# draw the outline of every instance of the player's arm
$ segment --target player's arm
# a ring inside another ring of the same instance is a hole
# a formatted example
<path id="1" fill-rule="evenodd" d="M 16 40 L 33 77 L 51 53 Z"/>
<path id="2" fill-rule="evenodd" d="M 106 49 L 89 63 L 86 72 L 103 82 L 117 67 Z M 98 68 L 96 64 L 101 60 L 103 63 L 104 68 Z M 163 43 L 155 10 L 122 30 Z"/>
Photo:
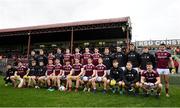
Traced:
<path id="1" fill-rule="evenodd" d="M 81 71 L 79 75 L 76 75 L 79 77 L 83 75 L 84 73 L 84 68 L 81 68 Z"/>
<path id="2" fill-rule="evenodd" d="M 29 68 L 28 68 L 25 75 L 26 76 L 29 74 L 30 70 Z"/>
<path id="3" fill-rule="evenodd" d="M 174 65 L 174 63 L 172 57 L 169 57 L 172 68 L 176 67 Z"/>
<path id="4" fill-rule="evenodd" d="M 72 75 L 74 71 L 74 69 L 71 69 L 69 76 L 73 76 Z"/>
<path id="5" fill-rule="evenodd" d="M 47 76 L 47 71 L 46 69 L 45 76 Z"/>
<path id="6" fill-rule="evenodd" d="M 106 77 L 106 70 L 104 70 L 104 75 L 102 76 L 103 78 Z"/>
<path id="7" fill-rule="evenodd" d="M 160 77 L 158 77 L 156 78 L 157 82 L 156 80 L 155 85 L 162 83 L 161 82 Z"/>
<path id="8" fill-rule="evenodd" d="M 95 71 L 97 70 L 93 70 L 92 78 L 93 77 L 95 77 L 97 72 Z"/>
<path id="9" fill-rule="evenodd" d="M 55 76 L 55 69 L 53 69 L 53 73 L 50 75 Z"/>
<path id="10" fill-rule="evenodd" d="M 145 82 L 145 77 L 143 76 L 141 76 L 141 83 L 144 84 Z"/>
<path id="11" fill-rule="evenodd" d="M 139 81 L 139 75 L 137 71 L 136 72 L 134 81 L 131 82 L 134 83 L 135 83 Z"/>

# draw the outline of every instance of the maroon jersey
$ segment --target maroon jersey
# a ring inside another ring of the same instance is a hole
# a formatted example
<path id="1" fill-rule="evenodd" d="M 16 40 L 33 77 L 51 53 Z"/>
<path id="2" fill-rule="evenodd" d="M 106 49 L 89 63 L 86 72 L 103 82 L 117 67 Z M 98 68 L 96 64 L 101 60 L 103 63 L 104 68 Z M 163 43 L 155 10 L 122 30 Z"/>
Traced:
<path id="1" fill-rule="evenodd" d="M 72 58 L 75 59 L 81 60 L 82 56 L 82 54 L 80 53 L 76 53 L 72 55 Z"/>
<path id="2" fill-rule="evenodd" d="M 98 64 L 98 60 L 101 56 L 101 54 L 99 53 L 94 53 L 93 55 L 92 53 L 93 63 L 96 67 Z"/>
<path id="3" fill-rule="evenodd" d="M 17 75 L 21 77 L 22 79 L 24 75 L 26 75 L 27 68 L 25 66 L 21 66 L 16 68 L 17 71 Z"/>
<path id="4" fill-rule="evenodd" d="M 92 76 L 93 72 L 94 69 L 95 71 L 95 66 L 92 64 L 88 64 L 84 66 L 85 74 L 85 76 L 90 77 L 88 76 Z"/>
<path id="5" fill-rule="evenodd" d="M 65 76 L 69 74 L 70 74 L 71 69 L 72 71 L 72 66 L 70 65 L 64 65 L 63 68 L 64 74 Z"/>
<path id="6" fill-rule="evenodd" d="M 103 64 L 98 64 L 96 67 L 97 75 L 101 77 L 104 75 L 104 71 L 106 70 L 106 66 Z"/>
<path id="7" fill-rule="evenodd" d="M 70 54 L 65 54 L 63 55 L 64 59 L 64 64 L 66 61 L 70 61 L 71 63 L 71 59 L 72 55 L 69 53 Z"/>
<path id="8" fill-rule="evenodd" d="M 81 68 L 83 67 L 82 64 L 78 63 L 80 64 L 75 64 L 71 67 L 75 70 L 74 71 L 73 75 L 77 76 L 78 75 L 81 73 Z"/>
<path id="9" fill-rule="evenodd" d="M 155 54 L 157 62 L 157 68 L 161 68 L 165 69 L 168 68 L 169 59 L 171 56 L 171 54 L 167 51 L 157 51 Z"/>
<path id="10" fill-rule="evenodd" d="M 154 71 L 150 73 L 146 71 L 145 70 L 142 74 L 143 77 L 145 77 L 145 82 L 150 83 L 154 83 L 158 80 L 155 79 L 160 76 L 159 75 L 158 72 Z"/>
<path id="11" fill-rule="evenodd" d="M 62 65 L 60 64 L 56 64 L 54 70 L 55 70 L 55 74 L 56 76 L 60 74 L 62 67 Z"/>
<path id="12" fill-rule="evenodd" d="M 54 65 L 47 65 L 47 71 L 46 69 L 47 73 L 48 76 L 52 74 L 54 70 Z"/>
<path id="13" fill-rule="evenodd" d="M 82 55 L 83 61 L 84 66 L 85 65 L 89 63 L 87 62 L 89 58 L 93 58 L 92 57 L 91 53 L 85 53 Z"/>

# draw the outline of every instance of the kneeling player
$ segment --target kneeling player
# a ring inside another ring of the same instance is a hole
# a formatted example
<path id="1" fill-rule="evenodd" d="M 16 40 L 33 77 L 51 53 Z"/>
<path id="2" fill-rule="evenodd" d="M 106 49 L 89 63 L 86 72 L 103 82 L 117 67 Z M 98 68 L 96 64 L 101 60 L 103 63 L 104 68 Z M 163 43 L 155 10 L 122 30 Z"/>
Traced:
<path id="1" fill-rule="evenodd" d="M 126 65 L 126 67 L 124 71 L 123 80 L 125 84 L 125 89 L 128 94 L 129 94 L 130 91 L 134 91 L 132 90 L 135 89 L 135 91 L 134 95 L 137 96 L 139 92 L 139 86 L 140 88 L 139 80 L 139 76 L 138 72 L 134 69 L 132 68 L 132 64 L 129 60 Z"/>
<path id="2" fill-rule="evenodd" d="M 98 60 L 98 64 L 95 68 L 97 69 L 95 69 L 96 71 L 96 75 L 93 79 L 92 81 L 92 85 L 95 93 L 96 91 L 96 82 L 99 83 L 103 83 L 104 90 L 103 91 L 104 95 L 106 92 L 107 87 L 106 89 L 107 84 L 106 71 L 106 67 L 103 63 L 103 62 L 102 58 L 99 58 Z"/>
<path id="3" fill-rule="evenodd" d="M 92 63 L 92 59 L 90 58 L 89 57 L 87 62 L 89 63 L 86 65 L 84 65 L 83 69 L 84 67 L 84 70 L 82 78 L 82 84 L 86 85 L 85 86 L 83 92 L 84 90 L 84 92 L 88 90 L 89 93 L 91 89 L 91 87 L 90 87 L 92 83 L 93 77 L 95 77 L 95 67 Z"/>
<path id="4" fill-rule="evenodd" d="M 155 71 L 154 72 L 153 67 L 151 62 L 148 62 L 146 66 L 147 70 L 142 73 L 141 80 L 142 88 L 145 93 L 145 96 L 148 96 L 149 95 L 148 91 L 152 91 L 151 92 L 154 90 L 157 90 L 157 92 L 156 96 L 158 97 L 160 96 L 161 88 L 162 90 L 162 85 L 161 83 L 159 74 Z"/>
<path id="5" fill-rule="evenodd" d="M 123 81 L 123 71 L 121 67 L 120 68 L 118 62 L 115 58 L 115 60 L 113 60 L 113 66 L 110 70 L 110 79 L 106 82 L 112 87 L 112 91 L 114 94 L 117 90 L 118 92 L 118 87 L 114 87 L 117 86 L 121 87 L 120 88 L 120 89 L 119 93 L 122 94 L 122 92 L 123 94 L 122 89 L 124 86 L 125 85 Z"/>
<path id="6" fill-rule="evenodd" d="M 78 92 L 78 90 L 80 82 L 80 77 L 83 73 L 83 68 L 81 63 L 80 65 L 80 60 L 78 59 L 73 59 L 75 60 L 75 64 L 72 66 L 72 70 L 68 78 L 69 86 L 69 91 L 73 90 L 72 89 L 72 81 L 76 81 L 76 87 L 75 92 Z"/>
<path id="7" fill-rule="evenodd" d="M 15 72 L 14 76 L 11 77 L 11 79 L 15 88 L 17 85 L 18 82 L 18 88 L 22 88 L 24 83 L 23 77 L 25 76 L 27 72 L 27 68 L 24 66 L 23 65 L 21 61 L 19 61 L 18 64 L 18 66 Z"/>

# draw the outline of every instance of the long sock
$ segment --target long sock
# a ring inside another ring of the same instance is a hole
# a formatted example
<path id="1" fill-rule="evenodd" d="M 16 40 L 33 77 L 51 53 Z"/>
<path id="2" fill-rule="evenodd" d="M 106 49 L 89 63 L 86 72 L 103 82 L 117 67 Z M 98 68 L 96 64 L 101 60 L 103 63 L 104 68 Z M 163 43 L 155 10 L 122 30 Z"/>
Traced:
<path id="1" fill-rule="evenodd" d="M 169 89 L 167 88 L 165 88 L 166 94 L 170 93 L 169 92 Z"/>

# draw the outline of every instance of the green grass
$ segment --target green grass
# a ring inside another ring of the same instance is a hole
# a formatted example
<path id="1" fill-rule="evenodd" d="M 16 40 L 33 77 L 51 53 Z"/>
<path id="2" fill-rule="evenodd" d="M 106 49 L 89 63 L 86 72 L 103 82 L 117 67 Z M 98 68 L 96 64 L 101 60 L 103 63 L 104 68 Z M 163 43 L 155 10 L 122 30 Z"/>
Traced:
<path id="1" fill-rule="evenodd" d="M 136 97 L 132 96 L 125 96 L 127 95 L 120 96 L 119 94 L 115 94 L 109 93 L 105 95 L 104 95 L 100 92 L 99 92 L 95 94 L 91 93 L 87 93 L 81 92 L 77 93 L 73 92 L 69 93 L 59 92 L 60 91 L 49 92 L 45 89 L 41 89 L 27 88 L 19 89 L 11 87 L 12 86 L 5 87 L 3 81 L 2 77 L 0 77 L 0 107 L 50 107 L 52 106 L 57 107 L 61 106 L 66 107 L 72 107 L 70 106 L 79 107 L 90 107 L 88 106 L 95 107 L 151 107 L 179 107 L 180 105 L 179 98 L 180 100 L 180 86 L 176 85 L 171 85 L 170 88 L 170 93 L 171 97 L 167 98 L 166 99 L 164 92 L 164 88 L 163 91 L 162 96 L 158 99 L 152 96 L 153 97 L 146 97 L 140 96 Z"/>

